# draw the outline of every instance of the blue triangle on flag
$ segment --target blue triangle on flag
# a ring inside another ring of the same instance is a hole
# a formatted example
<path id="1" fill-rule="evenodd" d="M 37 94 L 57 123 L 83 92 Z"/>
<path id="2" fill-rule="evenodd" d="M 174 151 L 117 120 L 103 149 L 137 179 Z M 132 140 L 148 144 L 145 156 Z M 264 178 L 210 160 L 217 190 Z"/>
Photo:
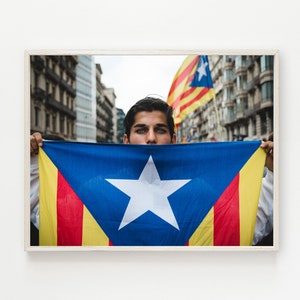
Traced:
<path id="1" fill-rule="evenodd" d="M 204 55 L 201 55 L 199 59 L 198 64 L 196 69 L 195 74 L 192 81 L 190 85 L 192 87 L 200 87 L 213 88 L 213 83 L 209 67 L 208 57 Z"/>

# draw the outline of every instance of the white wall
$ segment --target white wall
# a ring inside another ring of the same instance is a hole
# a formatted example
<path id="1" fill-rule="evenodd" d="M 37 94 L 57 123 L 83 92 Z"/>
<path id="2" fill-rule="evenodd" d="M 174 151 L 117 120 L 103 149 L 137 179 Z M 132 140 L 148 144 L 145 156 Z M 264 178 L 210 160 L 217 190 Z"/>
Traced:
<path id="1" fill-rule="evenodd" d="M 246 2 L 235 0 L 219 1 L 175 0 L 171 1 L 105 0 L 77 0 L 76 5 L 71 1 L 12 0 L 2 2 L 0 12 L 0 36 L 1 40 L 0 73 L 1 78 L 0 101 L 4 107 L 0 110 L 1 152 L 1 174 L 2 178 L 0 192 L 2 204 L 0 212 L 1 244 L 0 267 L 1 280 L 0 299 L 9 299 L 125 299 L 285 299 L 289 294 L 299 296 L 300 261 L 299 256 L 300 229 L 299 164 L 299 94 L 296 89 L 299 85 L 300 55 L 300 24 L 296 1 L 287 0 L 283 2 L 254 0 Z M 24 49 L 208 49 L 280 49 L 280 55 L 280 193 L 279 205 L 280 219 L 280 247 L 278 252 L 123 252 L 72 252 L 28 253 L 23 250 L 24 192 L 24 108 L 24 70 Z"/>

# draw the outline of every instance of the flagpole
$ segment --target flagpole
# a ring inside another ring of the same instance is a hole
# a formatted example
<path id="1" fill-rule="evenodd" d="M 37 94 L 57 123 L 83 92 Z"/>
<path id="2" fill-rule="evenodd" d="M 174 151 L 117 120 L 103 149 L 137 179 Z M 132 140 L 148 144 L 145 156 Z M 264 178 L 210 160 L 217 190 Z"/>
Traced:
<path id="1" fill-rule="evenodd" d="M 216 99 L 215 95 L 213 99 L 215 111 L 217 120 L 217 126 L 219 137 L 219 141 L 223 140 L 222 139 L 222 131 L 221 127 L 220 122 L 218 111 Z"/>

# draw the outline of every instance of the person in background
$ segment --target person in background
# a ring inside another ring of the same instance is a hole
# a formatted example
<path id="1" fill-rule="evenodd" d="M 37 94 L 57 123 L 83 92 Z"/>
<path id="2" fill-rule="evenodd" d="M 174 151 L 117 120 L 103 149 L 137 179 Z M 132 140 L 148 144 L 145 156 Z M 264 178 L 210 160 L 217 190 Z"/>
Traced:
<path id="1" fill-rule="evenodd" d="M 140 100 L 133 105 L 126 115 L 124 121 L 125 133 L 122 141 L 126 144 L 176 144 L 176 135 L 174 129 L 173 111 L 171 107 L 164 101 L 160 99 L 151 97 L 147 97 Z M 260 196 L 257 220 L 254 234 L 253 245 L 255 245 L 263 240 L 262 239 L 270 233 L 269 226 L 274 225 L 268 222 L 271 216 L 270 213 L 265 213 L 265 211 L 272 211 L 273 215 L 273 180 L 266 183 L 263 182 Z M 268 141 L 262 143 L 261 148 L 267 153 L 266 164 L 267 167 L 273 175 L 273 141 L 268 140 Z M 31 155 L 35 156 L 38 152 L 39 147 L 41 147 L 43 143 L 43 139 L 40 133 L 33 133 L 30 138 Z M 34 203 L 38 202 L 38 196 L 33 199 Z"/>

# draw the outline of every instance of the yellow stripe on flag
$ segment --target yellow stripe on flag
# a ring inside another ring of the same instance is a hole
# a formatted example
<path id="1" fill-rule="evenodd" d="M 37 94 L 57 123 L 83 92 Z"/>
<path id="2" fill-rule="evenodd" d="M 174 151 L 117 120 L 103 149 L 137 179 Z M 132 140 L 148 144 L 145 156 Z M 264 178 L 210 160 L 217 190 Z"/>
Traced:
<path id="1" fill-rule="evenodd" d="M 94 218 L 90 213 L 88 209 L 84 206 L 83 219 L 83 229 L 82 246 L 108 246 L 109 244 L 109 240 L 105 233 L 104 232 L 100 227 Z"/>
<path id="2" fill-rule="evenodd" d="M 195 231 L 191 237 L 189 241 L 189 246 L 213 246 L 214 244 L 214 208 L 212 207 L 197 229 Z"/>
<path id="3" fill-rule="evenodd" d="M 240 173 L 239 191 L 240 203 L 240 246 L 251 246 L 253 238 L 257 211 L 260 192 L 262 180 L 263 171 L 265 160 L 266 154 L 260 147 L 250 158 L 241 170 Z"/>
<path id="4" fill-rule="evenodd" d="M 39 172 L 40 182 L 46 183 L 47 186 L 40 184 L 40 196 L 39 203 L 40 207 L 39 230 L 39 246 L 57 246 L 57 223 L 56 214 L 57 216 L 56 207 L 57 185 L 57 169 L 49 158 L 44 151 L 40 147 L 38 156 Z"/>

